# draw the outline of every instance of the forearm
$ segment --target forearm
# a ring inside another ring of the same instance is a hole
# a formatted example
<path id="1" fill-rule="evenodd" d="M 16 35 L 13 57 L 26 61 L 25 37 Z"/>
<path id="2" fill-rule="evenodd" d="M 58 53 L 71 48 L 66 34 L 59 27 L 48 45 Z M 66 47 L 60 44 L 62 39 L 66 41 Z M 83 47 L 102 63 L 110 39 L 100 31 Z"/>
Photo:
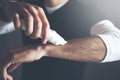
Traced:
<path id="1" fill-rule="evenodd" d="M 4 67 L 3 70 L 4 71 L 6 72 L 8 67 L 12 65 L 13 67 L 9 70 L 12 71 L 18 67 L 20 62 L 20 64 L 22 63 L 35 61 L 41 59 L 41 57 L 45 56 L 50 57 L 61 58 L 69 60 L 79 61 L 90 62 L 99 62 L 103 59 L 105 55 L 106 49 L 101 39 L 97 37 L 88 37 L 90 38 L 76 39 L 68 41 L 68 43 L 62 46 L 55 46 L 50 44 L 42 45 L 39 44 L 35 45 L 24 46 L 16 48 L 11 49 L 8 53 L 4 54 L 0 59 L 1 59 L 0 61 L 7 63 L 8 63 L 9 66 L 4 65 L 1 67 Z M 9 56 L 10 61 L 8 61 L 8 57 L 6 56 L 10 55 Z M 18 66 L 17 66 L 14 64 L 18 64 Z M 7 75 L 6 73 L 5 75 Z"/>
<path id="2" fill-rule="evenodd" d="M 68 41 L 68 43 L 63 46 L 58 46 L 48 45 L 46 46 L 47 52 L 46 56 L 60 58 L 72 60 L 78 61 L 91 62 L 99 62 L 104 59 L 105 54 L 106 50 L 106 48 L 104 44 L 100 38 L 98 37 L 91 37 L 87 38 L 79 39 L 74 40 L 76 39 Z"/>

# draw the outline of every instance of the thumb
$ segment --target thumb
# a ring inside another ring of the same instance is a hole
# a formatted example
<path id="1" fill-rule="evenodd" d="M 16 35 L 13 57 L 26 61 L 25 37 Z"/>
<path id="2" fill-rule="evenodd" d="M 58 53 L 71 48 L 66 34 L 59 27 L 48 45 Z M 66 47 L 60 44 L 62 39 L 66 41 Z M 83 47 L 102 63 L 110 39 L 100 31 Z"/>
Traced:
<path id="1" fill-rule="evenodd" d="M 13 80 L 12 76 L 11 76 L 7 73 L 7 69 L 11 64 L 12 63 L 8 63 L 4 65 L 2 71 L 2 76 L 3 80 Z"/>

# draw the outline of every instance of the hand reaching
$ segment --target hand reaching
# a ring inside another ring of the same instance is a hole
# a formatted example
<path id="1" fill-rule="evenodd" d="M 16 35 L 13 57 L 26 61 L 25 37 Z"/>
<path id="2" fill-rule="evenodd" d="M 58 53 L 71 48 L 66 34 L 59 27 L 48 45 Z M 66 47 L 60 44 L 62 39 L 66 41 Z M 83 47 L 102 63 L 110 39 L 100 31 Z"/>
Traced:
<path id="1" fill-rule="evenodd" d="M 9 19 L 13 21 L 16 29 L 21 29 L 22 25 L 21 19 L 22 20 L 24 20 L 26 26 L 26 30 L 25 32 L 27 36 L 31 36 L 31 38 L 35 39 L 40 37 L 41 35 L 42 37 L 43 44 L 44 43 L 48 42 L 47 41 L 47 37 L 49 33 L 50 27 L 49 23 L 43 9 L 41 7 L 34 5 L 29 4 L 24 2 L 12 1 L 7 1 L 3 4 L 3 8 L 6 15 Z"/>

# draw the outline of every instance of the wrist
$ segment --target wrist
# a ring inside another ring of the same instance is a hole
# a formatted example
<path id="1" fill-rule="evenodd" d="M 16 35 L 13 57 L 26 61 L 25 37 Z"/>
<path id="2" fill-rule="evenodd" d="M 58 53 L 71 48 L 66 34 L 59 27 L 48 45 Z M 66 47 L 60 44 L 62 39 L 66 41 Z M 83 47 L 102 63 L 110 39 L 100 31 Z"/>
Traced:
<path id="1" fill-rule="evenodd" d="M 55 47 L 56 46 L 50 43 L 46 43 L 48 44 L 42 44 L 37 46 L 37 50 L 42 56 L 43 57 L 49 57 L 50 55 L 50 53 L 52 53 Z"/>
<path id="2" fill-rule="evenodd" d="M 62 46 L 54 45 L 49 43 L 45 45 L 44 50 L 47 52 L 43 55 L 47 57 L 52 57 L 59 58 L 61 55 L 62 51 L 63 51 L 65 46 L 64 45 Z"/>
<path id="3" fill-rule="evenodd" d="M 38 44 L 34 46 L 36 53 L 36 59 L 38 60 L 43 57 L 47 57 L 48 55 L 49 50 L 48 49 L 48 44 Z"/>

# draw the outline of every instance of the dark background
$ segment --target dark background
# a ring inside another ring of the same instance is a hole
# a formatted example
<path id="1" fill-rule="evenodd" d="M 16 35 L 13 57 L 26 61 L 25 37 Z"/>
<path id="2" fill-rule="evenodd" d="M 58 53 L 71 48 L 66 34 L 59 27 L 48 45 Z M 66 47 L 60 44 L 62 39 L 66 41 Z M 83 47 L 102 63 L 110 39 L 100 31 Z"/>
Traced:
<path id="1" fill-rule="evenodd" d="M 120 69 L 120 62 L 118 61 L 119 62 L 107 63 L 102 64 L 98 63 L 88 63 L 88 65 L 87 65 L 84 77 L 84 80 L 120 80 L 120 72 L 119 67 Z M 94 6 L 96 8 L 100 9 L 102 14 L 103 14 L 107 15 L 105 16 L 109 18 L 106 19 L 110 19 L 119 29 L 120 27 L 120 9 L 119 11 L 120 5 L 120 0 L 80 0 L 80 1 L 82 4 Z M 22 41 L 21 34 L 20 32 L 12 32 L 12 33 L 0 36 L 0 53 L 1 53 L 8 48 L 8 44 L 9 46 L 16 45 L 22 45 Z M 18 69 L 11 74 L 15 77 L 15 80 L 20 80 L 21 71 L 21 67 L 18 68 L 20 69 Z"/>
<path id="2" fill-rule="evenodd" d="M 17 32 L 15 31 L 8 34 L 2 35 L 0 35 L 0 53 L 2 53 L 10 47 L 13 46 L 22 45 L 22 43 L 21 32 Z M 21 66 L 11 74 L 13 75 L 15 80 L 20 80 L 21 74 L 21 69 L 22 67 Z"/>

